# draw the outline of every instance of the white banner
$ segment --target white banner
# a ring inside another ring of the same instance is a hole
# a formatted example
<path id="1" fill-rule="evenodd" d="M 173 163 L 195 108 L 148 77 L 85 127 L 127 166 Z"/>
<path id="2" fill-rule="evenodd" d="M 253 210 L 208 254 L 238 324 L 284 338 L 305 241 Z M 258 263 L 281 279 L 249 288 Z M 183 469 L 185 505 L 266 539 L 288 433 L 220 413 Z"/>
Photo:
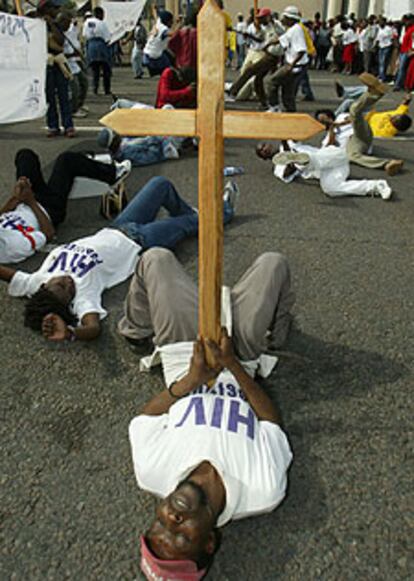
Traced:
<path id="1" fill-rule="evenodd" d="M 45 82 L 47 55 L 47 43 L 46 26 L 43 20 L 20 17 L 0 12 L 0 124 L 29 120 L 42 117 L 46 113 Z"/>
<path id="2" fill-rule="evenodd" d="M 111 34 L 111 43 L 115 42 L 124 36 L 124 34 L 134 29 L 137 22 L 142 12 L 146 2 L 146 0 L 137 0 L 129 2 L 117 2 L 102 0 L 100 5 L 104 10 L 105 13 L 104 20 L 108 27 Z"/>
<path id="3" fill-rule="evenodd" d="M 414 0 L 385 0 L 384 5 L 384 15 L 388 18 L 395 20 L 398 20 L 405 14 L 414 12 Z"/>

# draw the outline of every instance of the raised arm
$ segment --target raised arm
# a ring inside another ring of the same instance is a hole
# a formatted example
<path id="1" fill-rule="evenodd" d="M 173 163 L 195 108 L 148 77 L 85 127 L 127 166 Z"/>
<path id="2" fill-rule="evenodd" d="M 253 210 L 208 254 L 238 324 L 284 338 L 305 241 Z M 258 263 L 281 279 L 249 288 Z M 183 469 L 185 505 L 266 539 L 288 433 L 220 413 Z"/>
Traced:
<path id="1" fill-rule="evenodd" d="M 219 346 L 212 341 L 208 341 L 207 343 L 218 363 L 230 371 L 234 376 L 247 399 L 251 407 L 260 421 L 267 421 L 277 424 L 281 423 L 280 416 L 275 406 L 264 390 L 256 383 L 244 369 L 242 365 L 235 356 L 233 349 L 232 342 L 224 328 L 223 328 Z"/>
<path id="2" fill-rule="evenodd" d="M 25 177 L 20 177 L 16 183 L 14 195 L 17 199 L 18 203 L 23 203 L 30 207 L 38 221 L 40 229 L 45 235 L 47 240 L 49 241 L 55 236 L 55 230 L 50 220 L 36 200 L 29 179 Z"/>

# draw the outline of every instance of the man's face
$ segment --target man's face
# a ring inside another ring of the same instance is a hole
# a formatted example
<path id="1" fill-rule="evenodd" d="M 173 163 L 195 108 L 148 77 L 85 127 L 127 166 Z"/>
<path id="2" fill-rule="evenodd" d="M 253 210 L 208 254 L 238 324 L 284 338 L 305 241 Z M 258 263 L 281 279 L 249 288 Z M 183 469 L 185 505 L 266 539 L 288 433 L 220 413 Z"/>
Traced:
<path id="1" fill-rule="evenodd" d="M 215 543 L 213 530 L 215 523 L 215 517 L 202 489 L 194 483 L 188 480 L 179 484 L 177 488 L 159 504 L 156 510 L 156 518 L 152 524 L 146 536 L 152 550 L 158 558 L 169 560 L 191 560 L 196 561 L 204 552 L 213 553 Z"/>
<path id="2" fill-rule="evenodd" d="M 76 291 L 74 280 L 68 275 L 53 277 L 46 282 L 42 287 L 54 294 L 57 299 L 64 305 L 69 305 L 72 301 L 75 295 Z"/>
<path id="3" fill-rule="evenodd" d="M 276 151 L 274 147 L 271 143 L 266 142 L 262 142 L 257 145 L 256 150 L 257 155 L 261 158 L 265 160 L 271 159 L 274 155 Z"/>

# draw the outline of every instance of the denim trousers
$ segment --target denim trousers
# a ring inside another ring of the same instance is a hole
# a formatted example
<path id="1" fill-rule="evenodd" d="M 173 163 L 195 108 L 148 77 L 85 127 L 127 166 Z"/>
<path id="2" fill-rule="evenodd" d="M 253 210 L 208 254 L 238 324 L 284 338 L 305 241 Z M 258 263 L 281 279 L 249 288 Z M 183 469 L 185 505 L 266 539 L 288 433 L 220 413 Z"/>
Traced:
<path id="1" fill-rule="evenodd" d="M 144 250 L 157 246 L 172 249 L 184 238 L 197 235 L 198 231 L 198 212 L 182 199 L 171 182 L 163 177 L 155 177 L 150 180 L 137 194 L 117 218 L 111 223 L 111 227 L 119 229 L 143 247 Z M 228 202 L 224 202 L 224 223 L 231 221 L 233 214 L 233 209 Z M 162 207 L 166 209 L 170 215 L 168 218 L 156 220 L 157 214 Z"/>
<path id="2" fill-rule="evenodd" d="M 52 66 L 47 66 L 46 87 L 46 98 L 48 106 L 46 117 L 47 125 L 49 130 L 58 130 L 60 126 L 56 99 L 58 98 L 62 124 L 65 130 L 72 128 L 73 124 L 71 112 L 71 107 L 69 99 L 69 82 L 65 77 L 58 66 L 55 64 Z"/>
<path id="3" fill-rule="evenodd" d="M 143 52 L 141 48 L 138 48 L 135 44 L 134 46 L 131 53 L 131 65 L 135 76 L 139 76 L 143 75 L 143 68 L 142 64 L 143 56 Z"/>
<path id="4" fill-rule="evenodd" d="M 409 61 L 409 57 L 408 53 L 400 53 L 400 60 L 399 67 L 395 81 L 395 89 L 402 89 L 404 86 L 405 77 L 406 73 L 407 66 Z"/>
<path id="5" fill-rule="evenodd" d="M 171 139 L 157 136 L 150 136 L 143 138 L 132 138 L 124 141 L 114 156 L 117 161 L 130 160 L 133 166 L 137 167 L 149 165 L 165 161 L 164 148 L 170 141 Z"/>
<path id="6" fill-rule="evenodd" d="M 379 77 L 382 82 L 386 81 L 387 77 L 387 69 L 391 59 L 392 51 L 392 46 L 388 47 L 379 49 Z"/>

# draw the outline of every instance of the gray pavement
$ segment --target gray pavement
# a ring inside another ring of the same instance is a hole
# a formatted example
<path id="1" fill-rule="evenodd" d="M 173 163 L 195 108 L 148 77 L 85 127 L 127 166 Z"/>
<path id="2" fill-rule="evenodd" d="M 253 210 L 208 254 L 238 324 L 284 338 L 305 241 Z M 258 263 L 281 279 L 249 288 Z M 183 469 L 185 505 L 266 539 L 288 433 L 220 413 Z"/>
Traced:
<path id="1" fill-rule="evenodd" d="M 237 179 L 242 192 L 238 215 L 225 234 L 225 280 L 231 285 L 260 252 L 277 249 L 289 256 L 297 295 L 296 323 L 277 370 L 265 384 L 281 409 L 295 455 L 288 496 L 280 508 L 269 515 L 232 524 L 224 532 L 224 542 L 209 578 L 222 581 L 269 580 L 413 580 L 413 462 L 412 449 L 413 327 L 413 131 L 406 140 L 383 141 L 376 151 L 406 160 L 405 173 L 390 179 L 396 194 L 391 202 L 368 198 L 328 199 L 317 186 L 298 182 L 286 187 L 272 177 L 271 167 L 254 156 L 252 142 L 231 141 L 226 144 L 226 164 L 244 166 L 247 174 Z M 100 339 L 91 344 L 52 345 L 22 326 L 22 302 L 8 297 L 5 284 L 1 285 L 0 344 L 2 469 L 1 474 L 1 580 L 139 580 L 138 536 L 148 524 L 155 502 L 151 496 L 138 490 L 133 473 L 128 440 L 128 424 L 143 403 L 161 388 L 161 374 L 139 375 L 137 357 L 115 332 L 127 283 L 107 293 L 104 301 L 110 312 Z M 47 170 L 60 151 L 96 149 L 94 125 L 110 103 L 106 96 L 90 97 L 91 116 L 77 124 L 83 128 L 76 140 L 45 139 L 42 120 L 0 128 L 1 200 L 5 200 L 14 182 L 13 159 L 18 148 L 31 147 L 38 151 Z M 196 204 L 197 158 L 192 153 L 180 160 L 134 171 L 128 181 L 128 193 L 133 193 L 153 175 L 168 175 L 189 202 Z M 69 217 L 58 233 L 60 242 L 73 239 L 104 226 L 96 200 L 70 202 Z M 129 69 L 115 69 L 113 92 L 153 102 L 156 81 L 133 81 Z M 330 74 L 312 74 L 318 103 L 303 103 L 302 111 L 336 103 Z M 188 271 L 195 276 L 197 247 L 193 239 L 182 244 L 177 253 Z M 354 168 L 354 177 L 384 177 L 379 171 Z M 41 254 L 21 266 L 33 271 L 43 258 Z M 385 105 L 397 103 L 402 94 L 386 96 Z"/>

